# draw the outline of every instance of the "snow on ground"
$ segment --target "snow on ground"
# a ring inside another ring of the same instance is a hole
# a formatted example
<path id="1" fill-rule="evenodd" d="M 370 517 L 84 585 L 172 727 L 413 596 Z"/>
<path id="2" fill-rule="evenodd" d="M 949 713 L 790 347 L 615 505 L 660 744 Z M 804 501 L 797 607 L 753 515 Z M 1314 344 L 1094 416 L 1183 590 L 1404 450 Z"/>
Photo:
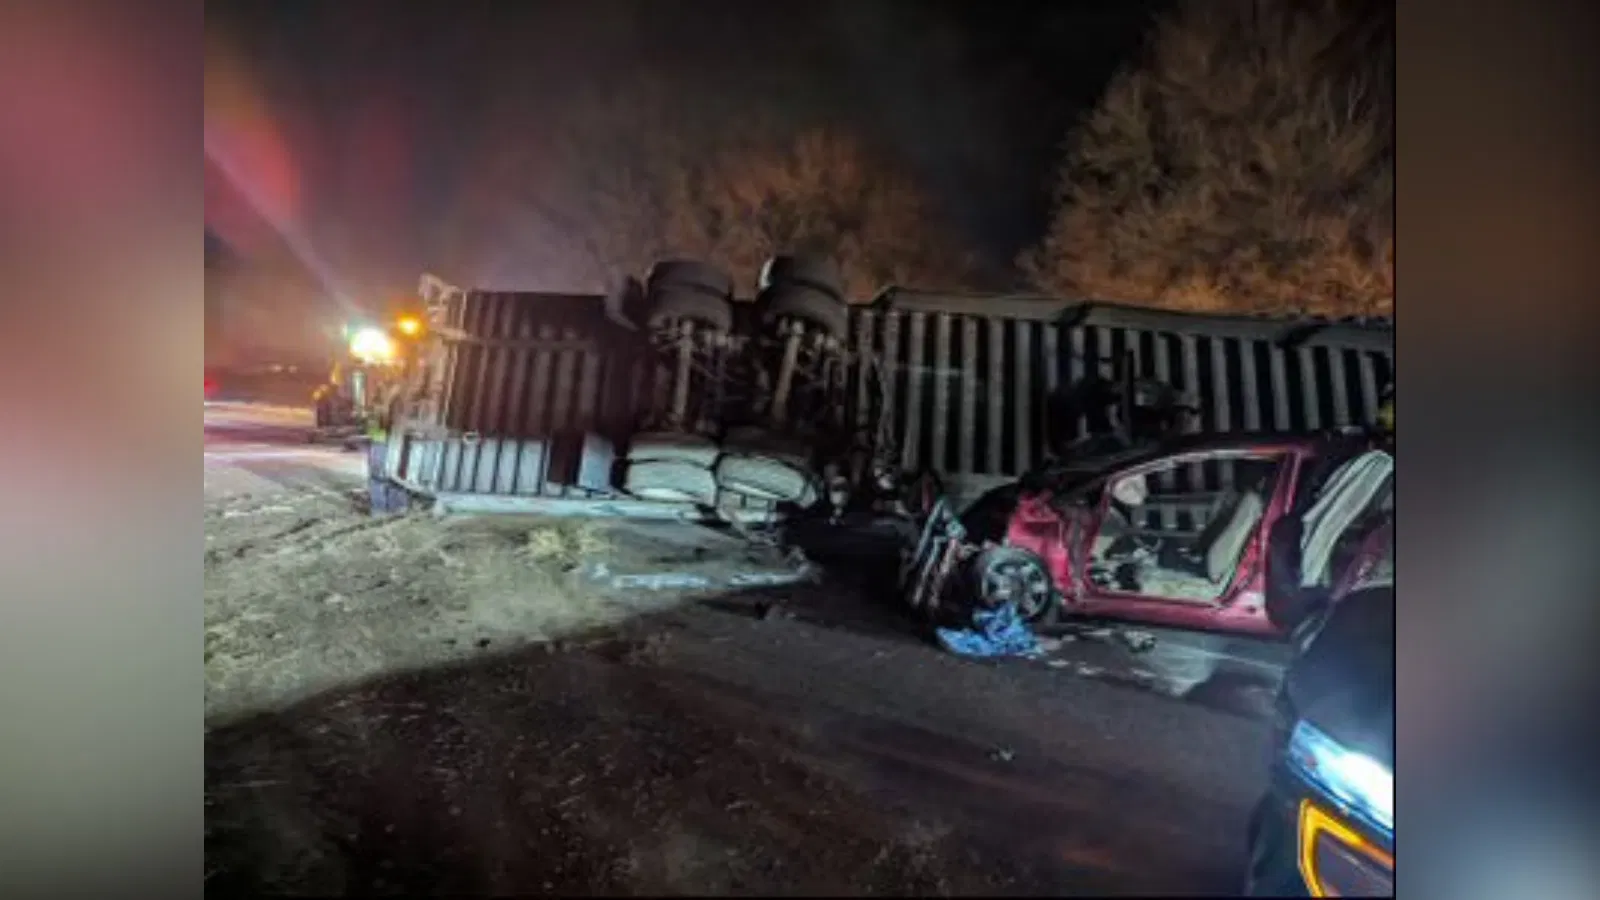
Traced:
<path id="1" fill-rule="evenodd" d="M 261 497 L 293 493 L 306 494 L 321 494 L 342 502 L 347 496 L 334 490 L 333 486 L 341 483 L 351 485 L 359 484 L 365 477 L 365 458 L 359 454 L 346 454 L 323 448 L 289 448 L 268 444 L 229 444 L 225 448 L 205 451 L 203 473 L 204 494 L 208 501 L 229 498 Z"/>
<path id="2" fill-rule="evenodd" d="M 240 424 L 256 426 L 265 425 L 310 427 L 314 422 L 314 411 L 308 407 L 280 405 L 237 401 L 207 401 L 204 405 L 205 424 L 225 426 Z"/>

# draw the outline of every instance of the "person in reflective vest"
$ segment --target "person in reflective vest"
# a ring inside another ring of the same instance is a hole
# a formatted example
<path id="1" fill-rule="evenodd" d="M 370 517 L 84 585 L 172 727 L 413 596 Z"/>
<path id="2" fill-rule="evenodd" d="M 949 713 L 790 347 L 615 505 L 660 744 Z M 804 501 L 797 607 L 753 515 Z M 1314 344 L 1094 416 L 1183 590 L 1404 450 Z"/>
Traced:
<path id="1" fill-rule="evenodd" d="M 366 432 L 368 439 L 367 458 L 369 493 L 372 511 L 376 513 L 398 511 L 403 505 L 400 500 L 401 493 L 391 480 L 387 468 L 389 439 L 401 409 L 403 397 L 399 384 L 385 386 L 380 395 L 380 402 L 373 405 L 367 417 Z"/>

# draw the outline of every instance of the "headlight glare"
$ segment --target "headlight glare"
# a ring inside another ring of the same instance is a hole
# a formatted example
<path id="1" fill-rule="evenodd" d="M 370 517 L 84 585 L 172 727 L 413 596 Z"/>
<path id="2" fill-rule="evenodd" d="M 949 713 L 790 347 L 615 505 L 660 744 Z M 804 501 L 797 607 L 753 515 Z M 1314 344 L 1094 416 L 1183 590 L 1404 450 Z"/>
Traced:
<path id="1" fill-rule="evenodd" d="M 355 331 L 350 338 L 349 346 L 351 354 L 358 359 L 370 363 L 388 362 L 396 357 L 396 349 L 393 339 L 381 329 L 368 327 Z"/>
<path id="2" fill-rule="evenodd" d="M 1392 770 L 1366 755 L 1349 750 L 1315 726 L 1303 720 L 1296 724 L 1291 735 L 1288 756 L 1289 764 L 1301 776 L 1386 835 L 1393 836 L 1393 805 L 1394 791 Z"/>

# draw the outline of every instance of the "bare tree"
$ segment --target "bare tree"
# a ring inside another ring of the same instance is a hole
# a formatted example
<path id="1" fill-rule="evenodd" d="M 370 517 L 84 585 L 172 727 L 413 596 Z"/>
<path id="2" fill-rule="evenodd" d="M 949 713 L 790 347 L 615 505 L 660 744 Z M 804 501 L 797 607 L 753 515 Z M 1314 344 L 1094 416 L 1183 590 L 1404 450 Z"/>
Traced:
<path id="1" fill-rule="evenodd" d="M 1394 281 L 1392 96 L 1386 70 L 1393 11 L 1387 25 L 1352 16 L 1352 3 L 1320 0 L 1292 4 L 1254 0 L 1234 3 L 1189 2 L 1156 26 L 1147 64 L 1115 76 L 1101 103 L 1070 138 L 1056 194 L 1057 214 L 1044 240 L 1018 261 L 1040 288 L 1064 294 L 1190 310 L 1374 315 L 1393 311 Z"/>
<path id="2" fill-rule="evenodd" d="M 546 134 L 533 144 L 533 163 L 521 185 L 527 213 L 521 226 L 534 232 L 540 245 L 559 248 L 583 274 L 587 287 L 603 285 L 621 273 L 640 271 L 652 258 L 676 250 L 693 254 L 695 247 L 672 248 L 669 219 L 687 191 L 686 172 L 693 159 L 709 150 L 672 106 L 673 97 L 659 84 L 643 82 L 620 88 L 595 88 L 576 99 L 566 114 L 550 120 Z"/>
<path id="3" fill-rule="evenodd" d="M 666 256 L 701 258 L 723 265 L 746 291 L 752 290 L 762 262 L 775 252 L 824 252 L 839 261 L 851 298 L 864 299 L 889 282 L 945 283 L 961 280 L 968 261 L 937 228 L 935 215 L 916 186 L 849 136 L 829 129 L 796 129 L 766 116 L 686 104 L 659 82 L 630 84 L 583 101 L 576 114 L 562 123 L 526 182 L 527 227 L 543 234 L 543 243 L 583 260 L 585 280 L 591 286 L 646 268 L 652 260 Z"/>
<path id="4" fill-rule="evenodd" d="M 838 261 L 849 297 L 865 301 L 887 284 L 958 285 L 969 270 L 969 260 L 936 225 L 937 218 L 917 186 L 883 162 L 874 159 L 858 141 L 838 132 L 814 129 L 789 140 L 720 154 L 705 173 L 691 215 L 681 224 L 744 281 L 752 281 L 765 259 L 780 251 L 825 253 Z"/>

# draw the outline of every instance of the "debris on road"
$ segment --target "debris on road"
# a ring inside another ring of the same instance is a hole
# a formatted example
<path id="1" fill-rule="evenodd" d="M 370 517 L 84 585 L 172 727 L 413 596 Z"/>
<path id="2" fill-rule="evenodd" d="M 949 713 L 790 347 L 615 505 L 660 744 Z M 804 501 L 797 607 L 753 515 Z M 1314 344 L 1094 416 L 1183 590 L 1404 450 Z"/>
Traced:
<path id="1" fill-rule="evenodd" d="M 1058 636 L 1042 637 L 1037 638 L 1040 651 L 1045 654 L 1051 654 L 1058 651 L 1067 644 L 1077 640 L 1072 634 Z"/>
<path id="2" fill-rule="evenodd" d="M 586 579 L 601 588 L 623 593 L 675 591 L 703 593 L 785 587 L 815 582 L 821 573 L 801 556 L 788 552 L 771 551 L 763 553 L 745 547 L 737 554 L 729 552 L 719 553 L 707 548 L 697 548 L 690 559 L 673 559 L 674 563 L 688 563 L 689 567 L 662 568 L 661 561 L 652 559 L 631 566 L 606 560 L 603 554 L 584 554 L 585 558 L 593 559 L 598 555 L 601 559 L 580 567 Z"/>
<path id="3" fill-rule="evenodd" d="M 1007 603 L 992 609 L 979 609 L 972 614 L 973 626 L 969 628 L 937 628 L 936 635 L 939 642 L 947 651 L 966 656 L 985 658 L 1012 657 L 1037 657 L 1042 653 L 1038 640 L 1023 620 L 1015 604 Z"/>
<path id="4" fill-rule="evenodd" d="M 762 604 L 759 608 L 759 618 L 765 621 L 780 619 L 792 619 L 796 616 L 793 611 L 776 602 Z"/>
<path id="5" fill-rule="evenodd" d="M 1130 651 L 1136 653 L 1141 653 L 1149 650 L 1156 645 L 1157 639 L 1151 632 L 1131 629 L 1121 629 L 1117 632 L 1117 636 Z"/>
<path id="6" fill-rule="evenodd" d="M 428 515 L 366 516 L 359 503 L 327 492 L 284 492 L 267 495 L 231 495 L 207 503 L 205 565 L 207 718 L 222 720 L 249 712 L 279 708 L 313 694 L 397 670 L 438 665 L 573 636 L 682 603 L 690 596 L 797 581 L 810 576 L 715 552 L 676 562 L 664 583 L 650 580 L 666 545 L 658 536 L 617 523 L 501 517 L 442 520 Z"/>

